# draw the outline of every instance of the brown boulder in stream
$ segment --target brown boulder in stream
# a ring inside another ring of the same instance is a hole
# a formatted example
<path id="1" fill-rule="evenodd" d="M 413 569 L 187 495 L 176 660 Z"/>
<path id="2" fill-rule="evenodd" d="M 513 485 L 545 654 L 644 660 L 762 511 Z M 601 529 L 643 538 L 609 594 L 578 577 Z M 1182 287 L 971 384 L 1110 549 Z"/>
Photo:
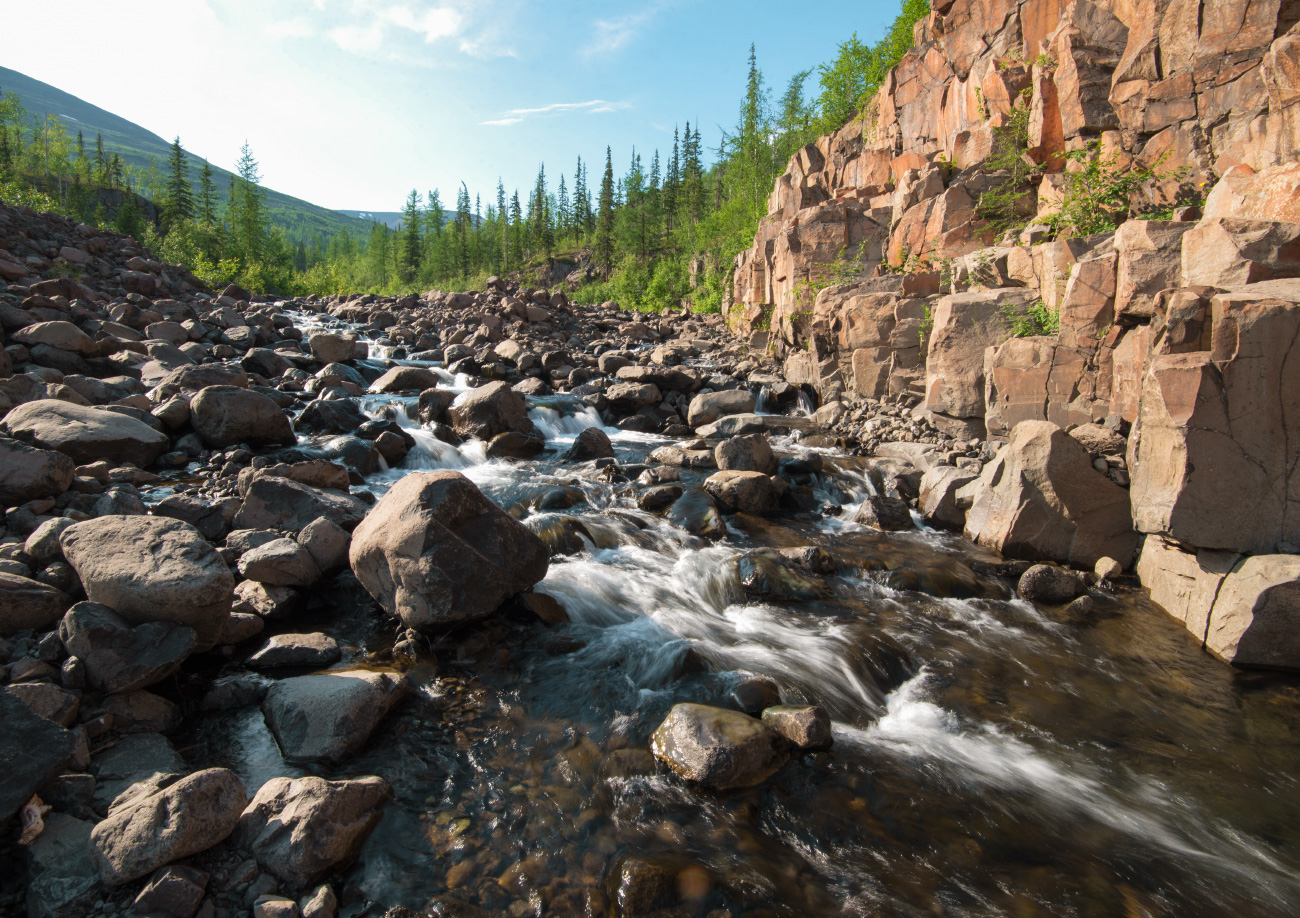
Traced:
<path id="1" fill-rule="evenodd" d="M 487 617 L 509 596 L 524 591 L 546 576 L 549 553 L 540 538 L 494 505 L 471 481 L 455 471 L 442 471 L 406 475 L 384 496 L 354 532 L 349 555 L 354 573 L 374 598 L 409 627 L 426 630 Z"/>
<path id="2" fill-rule="evenodd" d="M 651 746 L 653 754 L 685 779 L 720 789 L 752 787 L 767 779 L 788 761 L 789 751 L 783 738 L 763 722 L 740 712 L 698 704 L 676 704 L 653 735 Z"/>

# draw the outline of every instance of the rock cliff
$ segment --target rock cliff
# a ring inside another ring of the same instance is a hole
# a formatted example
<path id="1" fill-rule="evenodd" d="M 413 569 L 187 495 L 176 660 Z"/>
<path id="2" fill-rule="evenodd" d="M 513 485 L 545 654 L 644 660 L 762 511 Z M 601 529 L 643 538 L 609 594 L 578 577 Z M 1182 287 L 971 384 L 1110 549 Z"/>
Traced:
<path id="1" fill-rule="evenodd" d="M 1128 442 L 1094 457 L 1096 468 L 1129 493 L 1133 530 L 1148 537 L 1137 569 L 1154 594 L 1213 652 L 1233 662 L 1275 665 L 1286 642 L 1300 667 L 1300 605 L 1287 598 L 1300 590 L 1273 589 L 1269 615 L 1290 622 L 1257 654 L 1260 639 L 1217 638 L 1215 617 L 1250 622 L 1249 603 L 1221 611 L 1211 600 L 1199 616 L 1175 613 L 1172 579 L 1204 552 L 1213 552 L 1220 581 L 1258 556 L 1294 552 L 1300 534 L 1300 221 L 1300 4 L 1271 0 L 934 0 L 931 13 L 914 28 L 915 42 L 857 121 L 799 150 L 777 182 L 753 246 L 738 257 L 727 319 L 734 331 L 782 359 L 786 381 L 813 389 L 825 403 L 900 402 L 948 437 L 1001 441 L 1023 422 L 1049 422 L 1065 430 L 1101 425 Z M 1086 159 L 1104 160 L 1116 175 L 1147 169 L 1113 231 L 1070 237 L 1052 224 Z M 1009 180 L 1004 151 L 1013 123 L 1021 128 L 1027 178 L 1016 229 L 1001 232 L 981 216 L 980 197 Z M 1054 554 L 1008 534 L 990 535 L 986 518 L 969 534 L 1038 558 Z M 1069 551 L 1055 560 L 1080 563 Z"/>

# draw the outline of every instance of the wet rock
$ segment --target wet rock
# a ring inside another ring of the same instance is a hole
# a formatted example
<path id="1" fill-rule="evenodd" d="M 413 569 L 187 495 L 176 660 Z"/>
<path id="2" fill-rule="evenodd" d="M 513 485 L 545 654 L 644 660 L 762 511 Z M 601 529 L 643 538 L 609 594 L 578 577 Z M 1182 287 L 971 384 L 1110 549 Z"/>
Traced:
<path id="1" fill-rule="evenodd" d="M 59 590 L 38 581 L 15 574 L 0 572 L 0 636 L 10 636 L 18 632 L 31 629 L 42 630 L 50 628 L 57 622 L 69 605 L 69 597 Z"/>
<path id="2" fill-rule="evenodd" d="M 595 427 L 589 427 L 580 432 L 571 448 L 563 457 L 563 461 L 570 462 L 582 462 L 591 461 L 602 458 L 612 458 L 614 454 L 613 445 L 608 436 L 602 429 Z"/>
<path id="3" fill-rule="evenodd" d="M 244 577 L 264 584 L 287 587 L 309 587 L 321 579 L 321 572 L 308 550 L 291 538 L 279 538 L 252 549 L 241 556 L 238 562 L 238 570 Z"/>
<path id="4" fill-rule="evenodd" d="M 653 754 L 685 779 L 719 789 L 750 787 L 761 783 L 777 771 L 788 760 L 788 752 L 781 737 L 760 721 L 739 712 L 696 704 L 677 704 L 654 733 L 651 744 Z"/>
<path id="5" fill-rule="evenodd" d="M 381 777 L 368 777 L 344 781 L 329 781 L 311 776 L 297 779 L 275 778 L 263 785 L 239 818 L 236 843 L 251 852 L 261 866 L 286 883 L 301 887 L 314 882 L 328 872 L 343 866 L 353 858 L 381 818 L 384 806 L 392 797 L 392 789 Z"/>
<path id="6" fill-rule="evenodd" d="M 59 400 L 43 399 L 17 406 L 4 416 L 3 425 L 10 436 L 41 448 L 61 452 L 80 464 L 105 459 L 115 463 L 128 463 L 145 469 L 171 447 L 167 436 L 135 418 L 108 410 L 82 406 Z"/>
<path id="7" fill-rule="evenodd" d="M 318 518 L 326 518 L 345 530 L 351 530 L 361 521 L 369 508 L 360 500 L 346 493 L 318 488 L 285 478 L 270 476 L 254 479 L 234 520 L 235 527 L 243 529 L 274 529 L 297 534 Z"/>
<path id="8" fill-rule="evenodd" d="M 108 516 L 76 524 L 63 533 L 60 540 L 64 554 L 78 574 L 90 601 L 105 604 L 132 625 L 153 621 L 171 621 L 194 629 L 197 651 L 211 648 L 222 635 L 230 614 L 234 579 L 218 553 L 193 527 L 175 520 L 135 516 Z"/>
<path id="9" fill-rule="evenodd" d="M 630 856 L 622 858 L 611 878 L 612 897 L 617 904 L 618 914 L 630 918 L 646 918 L 663 914 L 671 915 L 677 913 L 670 908 L 678 902 L 677 870 L 637 856 Z"/>
<path id="10" fill-rule="evenodd" d="M 779 705 L 765 709 L 762 714 L 762 721 L 793 744 L 796 748 L 804 750 L 817 750 L 829 748 L 833 741 L 830 718 L 825 709 L 815 705 Z"/>
<path id="11" fill-rule="evenodd" d="M 258 651 L 248 658 L 247 665 L 255 669 L 273 669 L 279 667 L 306 666 L 324 667 L 341 659 L 341 651 L 336 641 L 327 635 L 318 632 L 307 634 L 282 634 L 271 637 Z"/>
<path id="12" fill-rule="evenodd" d="M 398 616 L 408 626 L 420 630 L 487 617 L 509 596 L 527 589 L 545 576 L 548 564 L 546 545 L 534 534 L 491 503 L 467 478 L 453 471 L 407 474 L 384 496 L 354 533 L 349 554 L 353 571 L 370 594 L 389 612 Z"/>
<path id="13" fill-rule="evenodd" d="M 295 427 L 302 432 L 318 434 L 338 434 L 349 433 L 370 419 L 361 411 L 355 400 L 349 398 L 317 399 L 306 407 L 296 420 Z"/>
<path id="14" fill-rule="evenodd" d="M 75 472 L 75 462 L 61 452 L 34 447 L 8 437 L 0 437 L 0 506 L 14 506 L 33 500 L 61 495 L 71 486 Z"/>
<path id="15" fill-rule="evenodd" d="M 194 649 L 196 641 L 195 632 L 187 626 L 165 621 L 146 622 L 134 627 L 107 606 L 94 602 L 81 602 L 71 607 L 59 625 L 59 635 L 69 653 L 78 657 L 84 663 L 89 684 L 97 690 L 110 693 L 130 691 L 153 684 L 173 674 Z"/>
<path id="16" fill-rule="evenodd" d="M 712 496 L 702 488 L 692 487 L 685 490 L 679 498 L 670 507 L 667 516 L 672 524 L 692 535 L 714 540 L 726 537 L 726 527 L 719 509 Z"/>
<path id="17" fill-rule="evenodd" d="M 1038 564 L 1030 568 L 1020 577 L 1017 587 L 1017 593 L 1023 599 L 1049 605 L 1060 605 L 1069 602 L 1084 592 L 1085 586 L 1078 576 L 1071 572 L 1047 564 Z"/>
<path id="18" fill-rule="evenodd" d="M 60 813 L 51 813 L 44 817 L 44 829 L 27 851 L 26 907 L 29 918 L 80 918 L 90 912 L 104 891 L 104 886 L 91 852 L 91 832 L 94 824 Z"/>
<path id="19" fill-rule="evenodd" d="M 355 670 L 337 670 L 278 681 L 268 692 L 262 707 L 267 724 L 274 736 L 285 759 L 292 762 L 321 762 L 338 765 L 360 751 L 382 719 L 409 691 L 409 683 L 398 673 Z"/>
<path id="20" fill-rule="evenodd" d="M 515 431 L 507 431 L 492 437 L 485 451 L 485 455 L 490 459 L 501 459 L 524 460 L 531 459 L 544 451 L 546 441 L 538 432 L 532 431 L 526 433 Z"/>
<path id="21" fill-rule="evenodd" d="M 249 673 L 237 673 L 216 680 L 200 703 L 200 710 L 205 711 L 220 711 L 231 710 L 253 704 L 261 704 L 271 684 L 266 677 Z"/>
<path id="22" fill-rule="evenodd" d="M 109 695 L 98 705 L 86 712 L 85 717 L 91 718 L 106 717 L 110 719 L 115 733 L 124 734 L 163 733 L 179 727 L 181 719 L 180 708 L 167 699 L 147 691 L 134 690 Z"/>
<path id="23" fill-rule="evenodd" d="M 422 392 L 437 386 L 440 380 L 433 371 L 422 367 L 394 366 L 371 384 L 371 391 L 378 393 L 390 393 L 416 391 Z"/>
<path id="24" fill-rule="evenodd" d="M 698 394 L 692 398 L 687 411 L 687 423 L 694 429 L 714 422 L 726 415 L 745 414 L 753 412 L 755 407 L 755 398 L 752 392 L 747 389 L 738 389 Z"/>
<path id="25" fill-rule="evenodd" d="M 256 898 L 253 904 L 253 918 L 301 918 L 297 903 L 292 899 L 276 895 L 264 895 Z"/>
<path id="26" fill-rule="evenodd" d="M 250 389 L 227 386 L 213 386 L 201 390 L 191 403 L 191 423 L 206 445 L 213 448 L 220 448 L 239 444 L 292 446 L 295 439 L 290 421 L 281 409 L 267 396 Z"/>
<path id="27" fill-rule="evenodd" d="M 901 499 L 888 494 L 881 488 L 865 497 L 853 521 L 884 531 L 905 531 L 915 529 L 915 524 L 906 503 Z"/>
<path id="28" fill-rule="evenodd" d="M 1030 560 L 1053 560 L 1090 569 L 1101 556 L 1110 556 L 1126 566 L 1133 560 L 1137 539 L 1130 512 L 1129 493 L 1093 469 L 1087 449 L 1050 422 L 1026 421 L 1014 428 L 1009 443 L 984 470 L 977 485 L 965 529 L 967 537 L 1010 556 Z"/>
<path id="29" fill-rule="evenodd" d="M 33 712 L 24 701 L 6 689 L 0 687 L 0 735 L 4 738 L 0 745 L 0 823 L 6 821 L 24 805 L 36 791 L 59 772 L 72 755 L 75 742 L 73 734 L 51 721 Z"/>
<path id="30" fill-rule="evenodd" d="M 723 506 L 733 511 L 763 515 L 773 512 L 777 506 L 777 495 L 771 479 L 768 475 L 753 471 L 719 471 L 704 481 L 703 488 Z"/>
<path id="31" fill-rule="evenodd" d="M 764 709 L 781 703 L 779 687 L 774 680 L 765 676 L 747 674 L 740 677 L 731 688 L 727 697 L 729 703 L 751 717 L 758 717 Z"/>
<path id="32" fill-rule="evenodd" d="M 144 876 L 162 866 L 208 849 L 226 839 L 233 831 L 246 802 L 243 784 L 233 771 L 213 767 L 179 779 L 168 778 L 136 785 L 115 800 L 106 819 L 96 825 L 92 833 L 92 850 L 104 881 L 113 887 Z"/>
<path id="33" fill-rule="evenodd" d="M 494 382 L 461 394 L 448 410 L 448 415 L 457 434 L 462 437 L 490 440 L 499 434 L 511 431 L 524 434 L 532 432 L 534 426 L 527 416 L 527 404 L 523 396 L 512 390 L 508 383 Z"/>
<path id="34" fill-rule="evenodd" d="M 763 434 L 751 434 L 733 437 L 719 443 L 713 452 L 718 470 L 760 472 L 766 475 L 775 473 L 777 465 L 771 448 Z"/>
<path id="35" fill-rule="evenodd" d="M 200 906 L 210 876 L 206 872 L 182 865 L 172 865 L 158 870 L 135 899 L 133 905 L 136 914 L 140 916 L 161 916 L 165 918 L 191 918 Z"/>
<path id="36" fill-rule="evenodd" d="M 654 486 L 646 489 L 638 496 L 638 507 L 648 512 L 659 512 L 675 502 L 683 495 L 684 490 L 682 485 L 674 483 Z"/>
<path id="37" fill-rule="evenodd" d="M 738 576 L 747 596 L 757 599 L 780 601 L 810 601 L 829 598 L 831 591 L 825 582 L 806 573 L 782 557 L 763 551 L 748 552 L 736 561 Z"/>

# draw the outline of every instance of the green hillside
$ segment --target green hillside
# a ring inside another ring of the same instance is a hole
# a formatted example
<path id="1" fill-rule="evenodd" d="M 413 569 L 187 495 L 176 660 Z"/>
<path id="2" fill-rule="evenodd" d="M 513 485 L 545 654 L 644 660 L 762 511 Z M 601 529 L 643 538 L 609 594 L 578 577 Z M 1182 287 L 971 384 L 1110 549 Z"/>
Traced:
<path id="1" fill-rule="evenodd" d="M 140 126 L 45 83 L 31 78 L 11 69 L 0 67 L 0 89 L 17 94 L 27 112 L 40 116 L 53 113 L 62 120 L 70 133 L 82 132 L 88 146 L 92 148 L 96 134 L 102 135 L 107 152 L 117 152 L 128 164 L 145 169 L 151 155 L 160 169 L 164 168 L 170 148 L 170 142 Z M 272 224 L 281 228 L 292 242 L 308 242 L 318 236 L 327 239 L 345 229 L 362 238 L 368 237 L 372 221 L 333 211 L 267 188 L 267 210 Z M 217 186 L 224 192 L 230 173 L 212 164 Z M 189 154 L 196 178 L 202 160 Z"/>

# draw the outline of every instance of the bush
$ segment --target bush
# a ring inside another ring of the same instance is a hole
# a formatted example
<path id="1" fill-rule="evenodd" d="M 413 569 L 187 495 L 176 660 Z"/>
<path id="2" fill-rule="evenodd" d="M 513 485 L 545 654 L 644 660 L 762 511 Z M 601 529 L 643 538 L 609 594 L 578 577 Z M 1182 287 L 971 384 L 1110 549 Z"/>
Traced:
<path id="1" fill-rule="evenodd" d="M 1187 175 L 1188 169 L 1160 170 L 1169 153 L 1164 154 L 1152 165 L 1122 164 L 1117 157 L 1109 157 L 1102 154 L 1100 141 L 1092 141 L 1082 150 L 1066 152 L 1067 161 L 1083 164 L 1078 170 L 1064 173 L 1063 199 L 1060 211 L 1052 219 L 1052 225 L 1063 235 L 1086 235 L 1114 230 L 1129 218 L 1133 201 L 1140 189 L 1149 182 L 1180 178 Z"/>

